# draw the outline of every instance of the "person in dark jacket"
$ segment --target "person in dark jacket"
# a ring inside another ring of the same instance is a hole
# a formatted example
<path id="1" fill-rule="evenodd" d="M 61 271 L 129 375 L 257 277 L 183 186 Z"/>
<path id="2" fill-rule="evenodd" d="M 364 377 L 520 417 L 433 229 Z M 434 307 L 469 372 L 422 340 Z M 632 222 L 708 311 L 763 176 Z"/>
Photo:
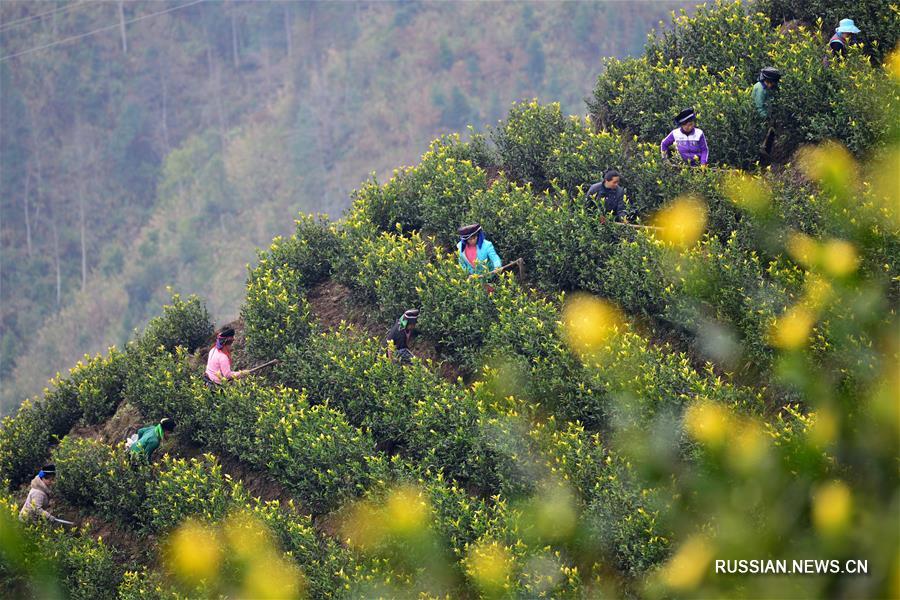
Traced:
<path id="1" fill-rule="evenodd" d="M 853 35 L 860 33 L 860 29 L 858 29 L 852 19 L 842 19 L 836 29 L 834 35 L 829 39 L 828 47 L 831 51 L 832 55 L 836 57 L 846 55 L 847 47 L 853 41 Z"/>
<path id="2" fill-rule="evenodd" d="M 401 363 L 409 363 L 415 357 L 409 349 L 409 345 L 413 336 L 420 310 L 416 309 L 410 309 L 405 311 L 389 331 L 386 338 L 388 358 L 395 359 Z"/>
<path id="3" fill-rule="evenodd" d="M 139 429 L 136 435 L 136 439 L 129 446 L 130 451 L 145 458 L 149 461 L 153 453 L 161 444 L 164 439 L 166 433 L 172 433 L 175 429 L 175 422 L 169 418 L 164 418 L 157 424 L 151 424 Z"/>
<path id="4" fill-rule="evenodd" d="M 611 169 L 605 172 L 602 181 L 592 184 L 587 192 L 587 198 L 592 201 L 598 210 L 604 215 L 613 213 L 615 221 L 627 221 L 625 197 L 626 193 L 625 188 L 619 185 L 620 181 L 620 174 L 615 170 Z"/>

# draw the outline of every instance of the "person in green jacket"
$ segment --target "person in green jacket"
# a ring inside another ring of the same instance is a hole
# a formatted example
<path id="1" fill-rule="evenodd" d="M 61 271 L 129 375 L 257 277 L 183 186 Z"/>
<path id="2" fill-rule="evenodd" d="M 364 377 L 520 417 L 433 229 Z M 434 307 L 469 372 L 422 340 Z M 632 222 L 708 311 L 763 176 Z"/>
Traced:
<path id="1" fill-rule="evenodd" d="M 136 438 L 129 444 L 130 451 L 134 453 L 145 457 L 149 461 L 153 453 L 160 445 L 164 439 L 165 433 L 172 433 L 175 429 L 175 422 L 169 418 L 163 418 L 157 425 L 148 425 L 138 430 L 136 434 Z"/>
<path id="2" fill-rule="evenodd" d="M 753 87 L 751 91 L 751 95 L 756 111 L 761 118 L 767 119 L 769 115 L 769 104 L 773 90 L 777 88 L 781 75 L 779 71 L 772 67 L 765 67 L 760 73 L 758 80 Z"/>

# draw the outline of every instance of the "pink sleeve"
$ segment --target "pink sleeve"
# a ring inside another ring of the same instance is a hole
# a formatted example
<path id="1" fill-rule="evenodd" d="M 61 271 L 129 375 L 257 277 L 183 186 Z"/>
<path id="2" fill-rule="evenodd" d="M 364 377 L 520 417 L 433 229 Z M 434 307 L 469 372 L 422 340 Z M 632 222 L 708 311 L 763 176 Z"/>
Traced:
<path id="1" fill-rule="evenodd" d="M 234 374 L 231 368 L 230 361 L 227 356 L 222 352 L 218 352 L 218 369 L 221 374 L 221 377 L 225 379 L 229 379 L 233 377 Z"/>

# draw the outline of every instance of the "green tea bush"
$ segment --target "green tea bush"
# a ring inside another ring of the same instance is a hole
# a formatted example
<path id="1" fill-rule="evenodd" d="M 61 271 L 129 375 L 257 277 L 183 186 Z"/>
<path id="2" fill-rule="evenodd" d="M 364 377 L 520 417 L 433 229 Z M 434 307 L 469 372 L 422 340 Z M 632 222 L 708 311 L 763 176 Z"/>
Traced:
<path id="1" fill-rule="evenodd" d="M 298 277 L 304 289 L 311 287 L 327 278 L 331 274 L 336 257 L 340 251 L 340 245 L 335 227 L 328 221 L 327 217 L 300 214 L 295 221 L 296 227 L 294 234 L 286 239 L 279 237 L 274 238 L 267 252 L 263 253 L 259 260 L 276 270 L 289 269 Z"/>
<path id="2" fill-rule="evenodd" d="M 150 479 L 149 466 L 139 461 L 134 461 L 122 444 L 110 446 L 96 440 L 66 436 L 53 452 L 53 459 L 57 468 L 56 491 L 70 504 L 94 509 L 105 518 L 122 524 L 135 525 L 141 517 L 142 502 Z"/>
<path id="3" fill-rule="evenodd" d="M 555 142 L 562 133 L 574 126 L 574 122 L 563 116 L 559 102 L 541 106 L 537 100 L 526 103 L 514 103 L 505 122 L 500 123 L 492 132 L 491 136 L 497 148 L 504 172 L 514 180 L 520 183 L 530 183 L 537 189 L 544 189 L 549 185 L 550 177 L 545 167 Z"/>
<path id="4" fill-rule="evenodd" d="M 244 322 L 247 351 L 250 356 L 259 360 L 264 360 L 279 357 L 287 345 L 300 342 L 308 336 L 312 328 L 309 307 L 305 299 L 302 295 L 305 283 L 301 275 L 289 267 L 274 264 L 271 257 L 262 256 L 258 266 L 250 272 L 247 285 L 247 296 L 240 312 Z"/>
<path id="5" fill-rule="evenodd" d="M 116 590 L 122 578 L 122 569 L 117 563 L 114 551 L 100 540 L 74 537 L 69 538 L 55 534 L 45 540 L 45 550 L 58 561 L 60 577 L 70 598 L 74 600 L 83 600 L 112 599 L 116 598 Z"/>
<path id="6" fill-rule="evenodd" d="M 395 170 L 391 179 L 383 186 L 373 177 L 351 196 L 353 201 L 347 220 L 370 223 L 377 231 L 406 233 L 426 227 L 436 233 L 455 230 L 459 225 L 458 216 L 465 213 L 470 196 L 473 192 L 486 186 L 485 168 L 493 165 L 495 160 L 482 135 L 475 134 L 469 142 L 461 142 L 459 135 L 453 134 L 433 141 L 417 166 Z"/>
<path id="7" fill-rule="evenodd" d="M 172 294 L 171 304 L 163 306 L 163 314 L 152 319 L 147 325 L 141 338 L 142 345 L 149 350 L 155 349 L 161 346 L 171 353 L 179 346 L 184 347 L 190 354 L 207 343 L 214 331 L 207 308 L 196 295 L 192 295 L 184 302 L 179 294 Z"/>
<path id="8" fill-rule="evenodd" d="M 533 195 L 529 186 L 520 186 L 510 182 L 502 175 L 489 189 L 476 195 L 472 200 L 472 207 L 465 220 L 469 222 L 477 222 L 481 224 L 486 236 L 494 245 L 504 264 L 521 257 L 524 261 L 527 269 L 533 268 L 535 257 L 535 237 L 543 234 L 535 229 L 534 222 L 535 214 L 546 209 L 543 198 Z M 457 237 L 454 242 L 453 253 L 458 253 L 459 241 Z"/>
<path id="9" fill-rule="evenodd" d="M 900 20 L 897 6 L 892 4 L 886 5 L 878 0 L 861 0 L 853 4 L 852 17 L 861 31 L 856 38 L 876 63 L 881 63 L 886 54 L 895 47 L 900 36 Z M 849 16 L 847 4 L 833 0 L 761 0 L 753 6 L 768 17 L 773 27 L 796 20 L 809 24 L 820 22 L 819 30 L 823 39 L 830 38 L 841 19 Z"/>
<path id="10" fill-rule="evenodd" d="M 24 400 L 15 416 L 5 416 L 0 424 L 0 477 L 13 486 L 17 486 L 35 475 L 46 455 L 51 436 L 40 401 Z"/>
<path id="11" fill-rule="evenodd" d="M 265 467 L 299 499 L 304 509 L 316 514 L 324 514 L 336 508 L 340 503 L 361 493 L 369 483 L 380 478 L 386 468 L 383 459 L 372 455 L 376 445 L 370 435 L 350 425 L 341 413 L 325 405 L 310 406 L 304 397 L 295 392 L 277 395 L 258 409 L 256 434 L 259 446 L 258 456 L 265 460 Z"/>
<path id="12" fill-rule="evenodd" d="M 658 64 L 650 64 L 646 58 L 620 60 L 608 59 L 606 72 L 600 77 L 591 105 L 592 119 L 610 124 L 635 134 L 642 140 L 658 143 L 673 129 L 672 118 L 684 108 L 692 106 L 697 114 L 697 124 L 704 132 L 708 142 L 711 162 L 738 165 L 752 164 L 756 159 L 765 129 L 750 101 L 748 81 L 736 89 L 737 75 L 733 66 L 723 73 L 717 74 L 704 67 L 689 66 L 679 60 Z"/>
<path id="13" fill-rule="evenodd" d="M 685 66 L 704 67 L 711 73 L 727 73 L 730 67 L 736 67 L 736 80 L 742 82 L 753 82 L 761 68 L 768 65 L 767 53 L 774 40 L 774 32 L 767 16 L 759 12 L 752 12 L 753 6 L 748 7 L 740 1 L 718 0 L 712 5 L 698 5 L 689 17 L 684 10 L 673 21 L 672 27 L 659 33 L 648 42 L 646 53 L 652 64 L 665 64 L 683 58 Z"/>
<path id="14" fill-rule="evenodd" d="M 418 360 L 406 366 L 388 359 L 381 340 L 364 337 L 350 328 L 343 328 L 336 331 L 313 336 L 305 346 L 289 348 L 282 363 L 276 369 L 276 378 L 286 385 L 306 391 L 308 401 L 312 404 L 328 404 L 344 413 L 351 424 L 369 430 L 378 444 L 393 448 L 404 447 L 413 405 L 431 389 L 439 384 L 440 378 Z"/>
<path id="15" fill-rule="evenodd" d="M 462 225 L 461 216 L 465 214 L 470 205 L 472 197 L 487 186 L 487 177 L 485 171 L 474 164 L 470 160 L 453 158 L 454 147 L 435 142 L 423 156 L 420 164 L 416 169 L 416 178 L 421 182 L 418 190 L 423 227 L 437 234 L 440 239 L 445 237 L 451 239 L 458 227 Z"/>
<path id="16" fill-rule="evenodd" d="M 622 185 L 628 180 L 625 168 L 627 161 L 621 137 L 615 133 L 607 131 L 594 132 L 590 121 L 572 117 L 569 125 L 554 141 L 544 167 L 547 176 L 557 190 L 564 190 L 571 196 L 576 196 L 580 186 L 585 192 L 590 185 L 601 180 L 604 173 L 609 169 L 616 169 L 623 176 Z"/>
<path id="17" fill-rule="evenodd" d="M 207 454 L 188 460 L 164 455 L 154 482 L 147 487 L 141 516 L 144 524 L 150 531 L 158 533 L 169 530 L 187 517 L 192 516 L 203 520 L 218 521 L 233 507 L 233 495 L 241 493 L 240 483 L 234 483 L 229 475 L 222 473 L 222 467 L 213 455 Z"/>
<path id="18" fill-rule="evenodd" d="M 418 307 L 420 301 L 416 287 L 419 275 L 425 268 L 429 261 L 429 254 L 425 243 L 420 234 L 413 232 L 408 237 L 384 232 L 374 239 L 364 241 L 358 248 L 350 251 L 356 258 L 351 271 L 338 275 L 354 292 L 356 297 L 361 301 L 375 304 L 375 313 L 380 320 L 386 323 L 385 331 L 406 309 Z"/>
<path id="19" fill-rule="evenodd" d="M 165 579 L 160 572 L 147 570 L 147 566 L 138 571 L 126 570 L 123 575 L 121 582 L 118 586 L 117 593 L 118 600 L 179 600 L 183 597 Z"/>
<path id="20" fill-rule="evenodd" d="M 80 405 L 84 422 L 88 424 L 97 424 L 102 422 L 113 414 L 122 400 L 125 383 L 130 371 L 129 358 L 127 354 L 118 351 L 112 346 L 106 356 L 98 355 L 92 358 L 86 356 L 83 374 L 76 379 L 78 401 Z"/>
<path id="21" fill-rule="evenodd" d="M 478 350 L 481 346 L 486 328 L 495 316 L 495 310 L 482 279 L 469 277 L 459 266 L 456 255 L 438 251 L 434 262 L 426 264 L 423 270 L 419 272 L 415 290 L 419 294 L 421 314 L 417 325 L 423 333 L 437 342 L 440 348 L 453 360 L 468 369 L 478 368 Z M 502 275 L 498 281 L 508 280 L 509 275 Z"/>
<path id="22" fill-rule="evenodd" d="M 158 421 L 165 416 L 175 420 L 178 434 L 194 439 L 208 416 L 208 409 L 211 393 L 200 378 L 199 373 L 190 366 L 185 349 L 181 346 L 174 354 L 136 355 L 133 367 L 133 376 L 129 377 L 124 389 L 124 397 L 129 403 L 138 408 L 143 416 L 149 421 Z"/>
<path id="23" fill-rule="evenodd" d="M 596 482 L 589 497 L 589 502 L 584 518 L 590 543 L 615 564 L 618 571 L 633 577 L 638 576 L 657 566 L 669 556 L 672 533 L 665 530 L 660 518 L 660 512 L 664 507 L 657 493 L 642 488 L 628 464 L 618 459 L 611 459 L 606 466 L 604 476 Z"/>

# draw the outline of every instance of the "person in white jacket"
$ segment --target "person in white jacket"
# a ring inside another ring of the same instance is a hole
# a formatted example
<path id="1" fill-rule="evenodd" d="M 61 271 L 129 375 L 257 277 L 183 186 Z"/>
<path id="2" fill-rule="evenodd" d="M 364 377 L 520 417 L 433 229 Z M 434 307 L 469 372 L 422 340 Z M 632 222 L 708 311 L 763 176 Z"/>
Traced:
<path id="1" fill-rule="evenodd" d="M 50 501 L 50 487 L 55 477 L 55 466 L 51 464 L 43 467 L 31 482 L 31 486 L 27 497 L 23 506 L 19 514 L 19 520 L 24 521 L 31 520 L 37 517 L 43 518 L 47 520 L 57 520 L 47 509 Z"/>

